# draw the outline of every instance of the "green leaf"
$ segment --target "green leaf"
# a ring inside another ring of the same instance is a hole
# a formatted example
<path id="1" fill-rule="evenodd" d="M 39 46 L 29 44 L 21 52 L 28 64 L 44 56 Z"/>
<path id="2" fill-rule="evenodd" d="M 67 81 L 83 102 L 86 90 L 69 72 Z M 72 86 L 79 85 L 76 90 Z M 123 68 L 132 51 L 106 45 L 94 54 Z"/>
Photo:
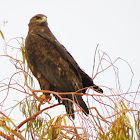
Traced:
<path id="1" fill-rule="evenodd" d="M 66 123 L 66 119 L 64 115 L 63 117 L 63 121 L 65 126 L 68 125 Z"/>
<path id="2" fill-rule="evenodd" d="M 4 36 L 1 30 L 0 29 L 1 38 L 2 36 L 3 40 L 5 40 Z"/>

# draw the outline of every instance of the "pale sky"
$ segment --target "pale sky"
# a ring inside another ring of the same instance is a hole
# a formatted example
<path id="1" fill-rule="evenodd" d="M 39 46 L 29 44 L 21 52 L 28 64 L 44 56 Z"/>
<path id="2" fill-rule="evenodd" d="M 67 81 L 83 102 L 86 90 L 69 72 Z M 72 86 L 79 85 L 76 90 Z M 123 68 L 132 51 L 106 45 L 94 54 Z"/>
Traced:
<path id="1" fill-rule="evenodd" d="M 110 56 L 113 62 L 118 56 L 124 59 L 131 65 L 134 72 L 134 79 L 133 83 L 136 91 L 139 83 L 140 71 L 139 61 L 140 57 L 139 53 L 140 41 L 139 37 L 140 35 L 140 0 L 105 0 L 73 0 L 69 1 L 63 0 L 43 0 L 39 1 L 31 0 L 30 1 L 26 0 L 22 1 L 18 0 L 1 0 L 0 17 L 0 25 L 5 19 L 8 23 L 4 27 L 0 26 L 0 27 L 4 34 L 7 42 L 10 38 L 19 37 L 26 37 L 28 30 L 28 24 L 31 17 L 39 13 L 47 15 L 48 19 L 48 23 L 50 28 L 58 40 L 63 44 L 76 60 L 81 67 L 83 69 L 91 76 L 93 60 L 95 48 L 99 43 L 99 49 L 105 52 Z M 94 80 L 97 80 L 99 85 L 105 85 L 109 82 L 105 74 L 99 78 L 103 78 L 101 80 L 97 78 Z M 127 79 L 122 82 L 128 82 L 127 68 L 121 69 L 124 64 L 122 63 L 120 68 L 123 73 L 123 79 Z"/>
<path id="2" fill-rule="evenodd" d="M 12 38 L 17 37 L 26 37 L 28 30 L 28 25 L 30 18 L 36 14 L 42 14 L 46 15 L 48 20 L 48 24 L 51 30 L 60 43 L 63 44 L 75 59 L 82 69 L 84 69 L 91 77 L 93 64 L 94 54 L 97 44 L 99 44 L 99 49 L 108 54 L 113 62 L 117 57 L 120 57 L 127 61 L 130 65 L 134 73 L 131 90 L 129 91 L 137 91 L 138 86 L 140 83 L 140 67 L 139 65 L 140 57 L 140 1 L 138 0 L 68 0 L 5 0 L 1 0 L 0 5 L 0 27 L 5 37 L 6 41 Z M 127 92 L 130 82 L 131 76 L 131 72 L 128 66 L 122 61 L 118 61 L 117 66 L 119 68 L 120 80 L 122 86 L 123 92 Z M 96 84 L 113 88 L 115 89 L 115 85 L 114 80 L 115 78 L 113 70 L 109 70 L 104 72 L 97 76 L 94 80 Z M 13 73 L 10 70 L 12 69 L 5 60 L 1 59 L 0 62 L 1 67 L 0 72 L 0 77 L 5 78 L 5 74 Z M 3 45 L 3 41 L 0 36 L 0 51 L 2 52 Z M 4 26 L 1 25 L 3 21 L 7 21 L 7 24 Z"/>

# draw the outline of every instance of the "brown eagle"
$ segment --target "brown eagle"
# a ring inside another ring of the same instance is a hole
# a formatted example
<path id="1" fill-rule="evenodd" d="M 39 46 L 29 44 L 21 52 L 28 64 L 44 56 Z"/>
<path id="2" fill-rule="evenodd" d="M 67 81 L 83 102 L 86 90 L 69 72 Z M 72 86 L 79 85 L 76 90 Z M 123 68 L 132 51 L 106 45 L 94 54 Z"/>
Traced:
<path id="1" fill-rule="evenodd" d="M 29 30 L 25 43 L 25 53 L 28 65 L 31 70 L 33 74 L 37 79 L 39 83 L 42 90 L 50 90 L 58 92 L 74 92 L 78 90 L 86 87 L 93 86 L 93 90 L 103 94 L 103 90 L 94 84 L 91 78 L 83 71 L 80 68 L 74 59 L 65 48 L 62 44 L 59 43 L 48 27 L 47 18 L 45 15 L 39 14 L 31 18 L 30 22 L 29 23 Z M 61 95 L 61 97 L 66 99 L 67 98 L 71 100 L 69 100 L 62 100 L 62 102 L 65 106 L 67 114 L 69 114 L 74 119 L 74 115 L 73 102 L 69 101 L 72 100 L 73 101 L 79 106 L 86 115 L 90 113 L 87 106 L 80 95 L 75 95 L 73 98 L 72 94 L 67 94 L 65 95 Z M 86 89 L 81 91 L 79 92 L 81 93 L 85 93 Z M 57 98 L 60 103 L 61 100 L 58 96 Z"/>

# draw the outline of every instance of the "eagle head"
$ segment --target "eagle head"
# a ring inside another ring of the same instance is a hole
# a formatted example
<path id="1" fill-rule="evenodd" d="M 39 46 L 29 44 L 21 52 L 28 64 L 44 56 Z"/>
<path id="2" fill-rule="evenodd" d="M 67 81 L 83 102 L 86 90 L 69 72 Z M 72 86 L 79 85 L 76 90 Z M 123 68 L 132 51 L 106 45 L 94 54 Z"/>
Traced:
<path id="1" fill-rule="evenodd" d="M 45 27 L 48 23 L 47 22 L 47 17 L 45 15 L 41 14 L 36 14 L 38 15 L 33 16 L 30 21 L 29 23 L 29 27 L 34 26 L 40 26 L 45 25 Z"/>

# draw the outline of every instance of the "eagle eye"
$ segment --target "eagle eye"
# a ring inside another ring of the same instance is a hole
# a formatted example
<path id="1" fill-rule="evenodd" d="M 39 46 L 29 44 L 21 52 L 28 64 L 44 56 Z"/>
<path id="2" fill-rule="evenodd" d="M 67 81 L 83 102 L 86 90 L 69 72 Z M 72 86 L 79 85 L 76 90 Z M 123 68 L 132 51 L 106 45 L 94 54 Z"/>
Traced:
<path id="1" fill-rule="evenodd" d="M 39 20 L 42 18 L 38 16 L 37 17 L 36 15 L 36 19 Z"/>

